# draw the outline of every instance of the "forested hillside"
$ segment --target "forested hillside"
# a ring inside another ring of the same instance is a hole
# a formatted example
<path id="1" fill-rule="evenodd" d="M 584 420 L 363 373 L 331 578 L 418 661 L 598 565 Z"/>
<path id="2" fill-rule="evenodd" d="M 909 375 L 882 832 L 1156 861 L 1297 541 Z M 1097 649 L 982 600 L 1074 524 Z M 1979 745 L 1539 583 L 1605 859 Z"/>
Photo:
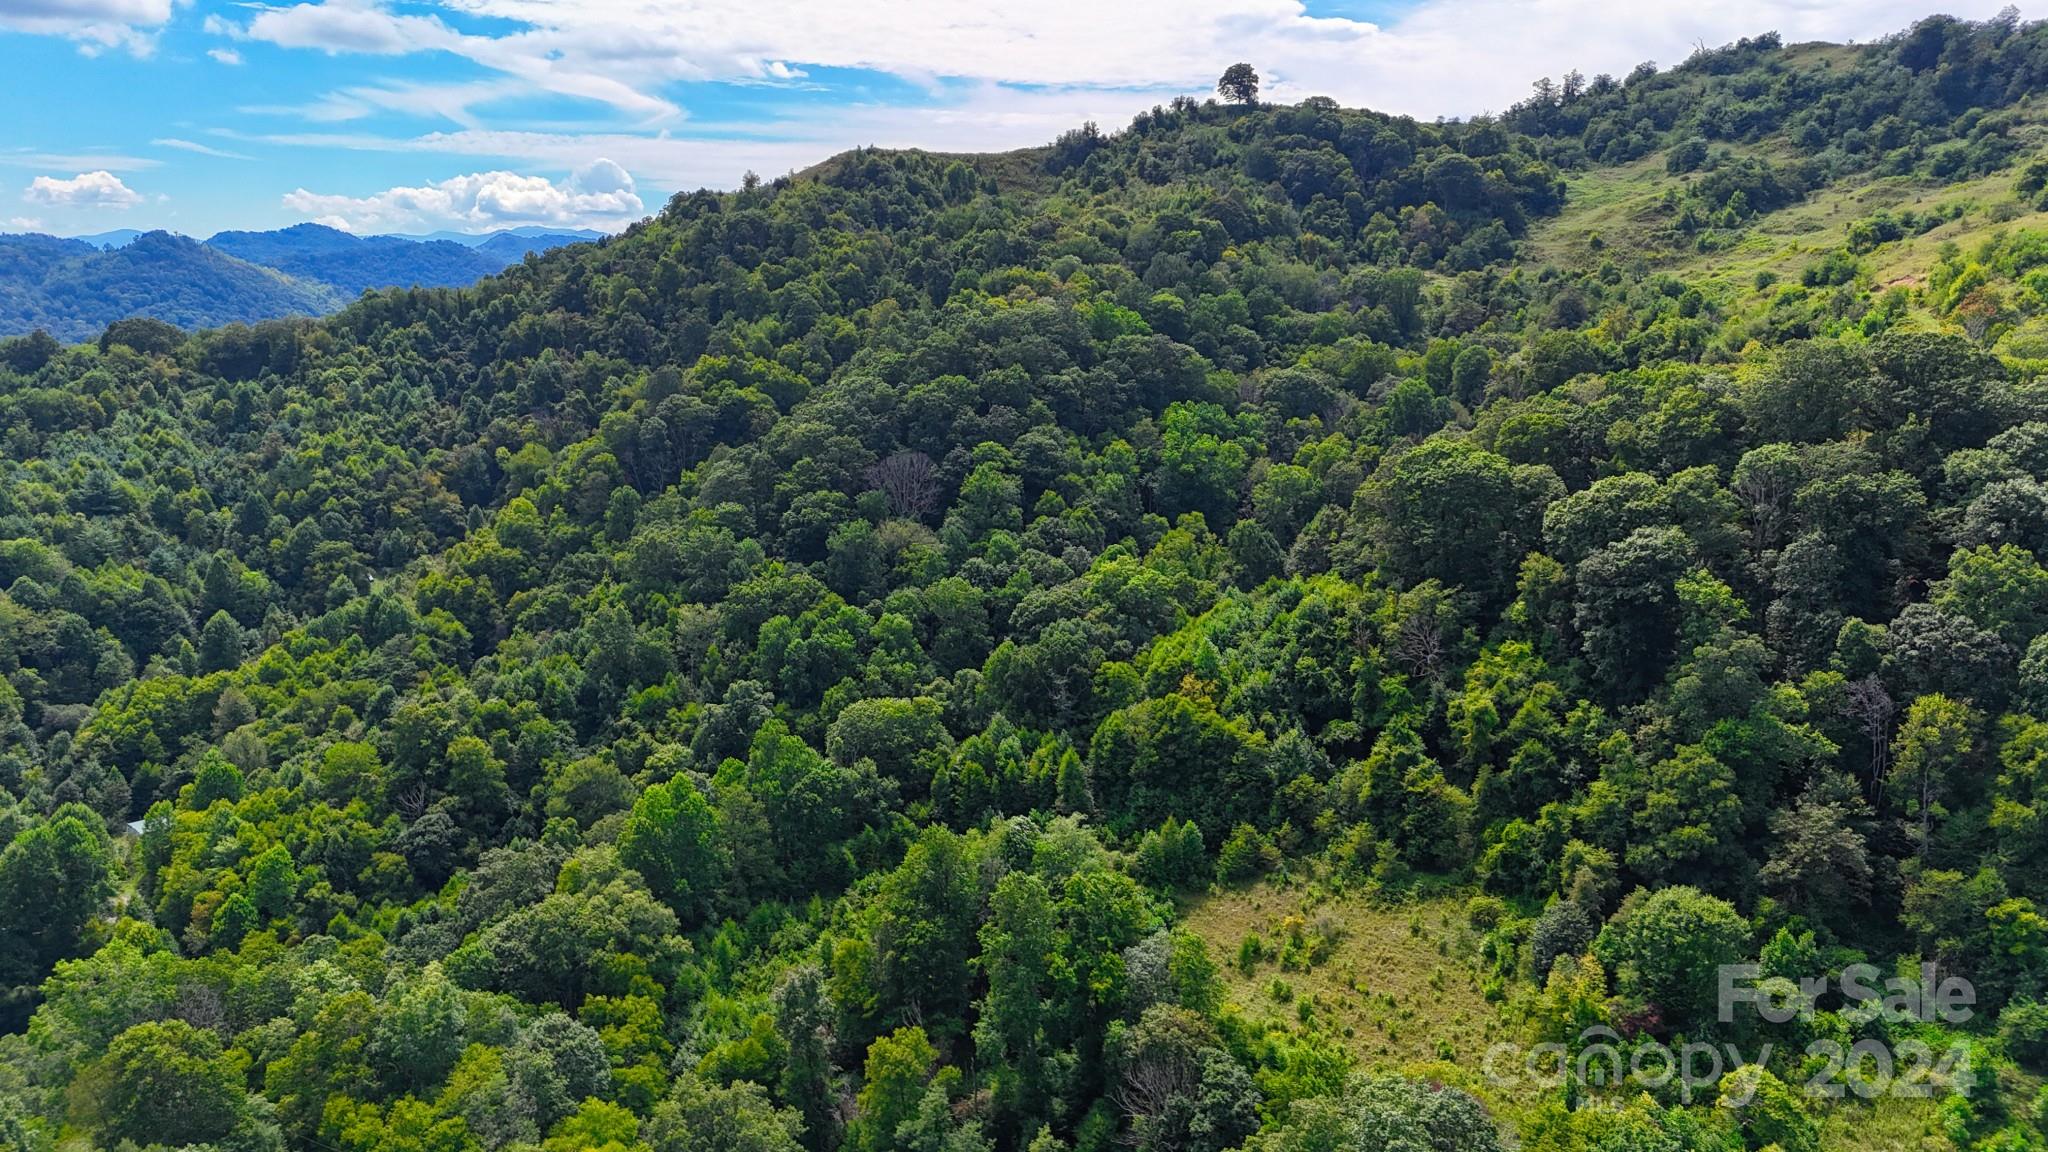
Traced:
<path id="1" fill-rule="evenodd" d="M 188 329 L 333 311 L 349 298 L 318 282 L 298 280 L 186 238 L 163 232 L 147 232 L 120 247 L 102 251 L 84 242 L 37 235 L 9 236 L 0 241 L 0 331 L 11 335 L 45 330 L 69 342 L 94 338 L 111 322 L 141 315 Z"/>
<path id="2" fill-rule="evenodd" d="M 367 1152 L 921 1152 L 2036 1149 L 2048 1117 L 2048 369 L 2026 342 L 2048 308 L 2040 109 L 2048 24 L 1928 22 L 1867 48 L 1783 47 L 1770 36 L 1620 79 L 1568 77 L 1496 120 L 1426 123 L 1334 106 L 1178 101 L 1107 135 L 1089 124 L 1036 151 L 974 158 L 859 151 L 788 179 L 682 196 L 624 235 L 535 257 L 471 288 L 374 293 L 331 318 L 186 333 L 131 320 L 76 348 L 39 336 L 0 344 L 0 1144 L 29 1152 L 148 1145 Z M 1792 982 L 1856 964 L 1969 981 L 1969 1018 L 1872 1016 L 1831 990 L 1784 1023 L 1717 1012 L 1717 965 L 1746 962 Z M 1704 1084 L 1533 1083 L 1494 1047 L 1554 1045 L 1559 1058 L 1705 1044 L 1744 1055 Z M 1833 233 L 1786 223 L 1880 187 L 1914 213 Z"/>
<path id="3" fill-rule="evenodd" d="M 390 236 L 360 237 L 318 224 L 303 224 L 269 232 L 221 232 L 206 240 L 206 246 L 302 279 L 327 284 L 350 300 L 367 290 L 394 286 L 448 287 L 468 285 L 524 255 L 523 251 L 507 260 L 449 240 L 417 242 Z"/>

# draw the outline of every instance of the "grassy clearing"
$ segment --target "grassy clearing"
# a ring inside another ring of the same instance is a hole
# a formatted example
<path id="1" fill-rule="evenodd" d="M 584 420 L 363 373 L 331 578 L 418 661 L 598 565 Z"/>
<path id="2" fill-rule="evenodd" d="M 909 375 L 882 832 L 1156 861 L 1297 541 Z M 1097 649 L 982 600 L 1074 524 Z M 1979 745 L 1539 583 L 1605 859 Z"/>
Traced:
<path id="1" fill-rule="evenodd" d="M 1938 1122 L 1938 1101 L 1885 1098 L 1868 1103 L 1850 1102 L 1835 1105 L 1822 1115 L 1821 1145 L 1825 1152 L 1949 1152 L 1956 1147 L 1942 1132 Z"/>
<path id="2" fill-rule="evenodd" d="M 1660 265 L 1678 256 L 1651 238 L 1652 221 L 1661 217 L 1656 205 L 1667 187 L 1675 186 L 1675 178 L 1666 175 L 1663 152 L 1624 165 L 1591 169 L 1567 178 L 1564 207 L 1558 215 L 1539 221 L 1531 229 L 1526 243 L 1529 263 L 1572 269 L 1591 267 L 1610 257 L 1639 257 Z"/>
<path id="3" fill-rule="evenodd" d="M 1185 925 L 1208 941 L 1224 972 L 1230 1002 L 1251 1018 L 1302 1026 L 1304 1013 L 1313 1026 L 1342 1040 L 1367 1067 L 1395 1069 L 1436 1060 L 1476 1063 L 1501 1034 L 1497 1011 L 1483 998 L 1474 957 L 1478 939 L 1462 920 L 1463 899 L 1446 897 L 1393 906 L 1376 905 L 1358 896 L 1329 897 L 1305 887 L 1283 889 L 1261 884 L 1200 897 L 1185 911 Z M 1312 937 L 1335 930 L 1327 956 L 1311 966 L 1276 959 L 1291 936 Z M 1267 954 L 1247 972 L 1236 963 L 1244 938 L 1256 934 Z"/>
<path id="4" fill-rule="evenodd" d="M 1518 1124 L 1544 1099 L 1540 1089 L 1488 1083 L 1482 1072 L 1486 1051 L 1494 1043 L 1519 1039 L 1481 992 L 1477 935 L 1464 920 L 1465 891 L 1450 892 L 1399 904 L 1379 904 L 1355 894 L 1332 895 L 1313 883 L 1264 883 L 1217 891 L 1190 900 L 1182 911 L 1182 923 L 1207 941 L 1224 977 L 1228 1004 L 1248 1018 L 1298 1031 L 1314 1030 L 1340 1041 L 1367 1070 L 1398 1072 L 1456 1084 L 1476 1094 L 1510 1126 Z M 1851 1100 L 1829 1107 L 1823 1115 L 1822 1146 L 1827 1152 L 1953 1152 L 1938 1123 L 1938 1100 L 1884 1099 L 1868 1103 Z M 1313 964 L 1280 961 L 1291 937 L 1304 941 L 1295 954 L 1303 955 L 1320 931 L 1336 930 L 1326 955 Z M 1265 956 L 1247 972 L 1236 963 L 1244 939 L 1257 935 Z"/>
<path id="5" fill-rule="evenodd" d="M 1925 214 L 1962 205 L 1962 215 L 1927 232 L 1887 244 L 1862 257 L 1862 285 L 1875 291 L 1894 286 L 1918 288 L 1948 242 L 1967 250 L 1997 231 L 2048 227 L 2048 214 L 2014 201 L 2012 186 L 2018 168 L 2048 149 L 2048 122 L 2031 122 L 2016 129 L 2024 145 L 2007 169 L 1971 180 L 1949 183 L 1922 177 L 1855 175 L 1814 191 L 1804 200 L 1751 221 L 1728 248 L 1702 253 L 1668 234 L 1661 198 L 1693 177 L 1667 174 L 1663 152 L 1622 166 L 1592 169 L 1569 178 L 1564 211 L 1535 225 L 1526 243 L 1533 261 L 1572 271 L 1593 268 L 1608 260 L 1670 272 L 1701 288 L 1735 317 L 1763 310 L 1781 285 L 1797 284 L 1807 268 L 1846 243 L 1851 224 L 1880 212 Z M 1783 162 L 1792 157 L 1781 144 L 1769 142 L 1728 151 Z"/>

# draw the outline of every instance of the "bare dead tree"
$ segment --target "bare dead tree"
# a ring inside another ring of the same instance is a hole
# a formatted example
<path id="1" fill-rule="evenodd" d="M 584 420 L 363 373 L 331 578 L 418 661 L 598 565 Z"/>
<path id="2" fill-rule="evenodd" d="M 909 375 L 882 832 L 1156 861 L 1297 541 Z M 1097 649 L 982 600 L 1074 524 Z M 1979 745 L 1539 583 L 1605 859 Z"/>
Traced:
<path id="1" fill-rule="evenodd" d="M 1322 407 L 1320 414 L 1325 428 L 1333 428 L 1360 405 L 1358 398 L 1350 392 L 1340 391 L 1332 396 L 1331 400 Z"/>
<path id="2" fill-rule="evenodd" d="M 1961 323 L 1969 339 L 1975 343 L 1983 343 L 1990 328 L 1999 319 L 2000 309 L 1994 296 L 1981 289 L 1969 294 L 1954 313 Z"/>
<path id="3" fill-rule="evenodd" d="M 408 825 L 417 821 L 428 809 L 429 791 L 423 783 L 415 783 L 394 795 L 394 805 L 403 820 Z"/>
<path id="4" fill-rule="evenodd" d="M 175 1017 L 199 1029 L 220 1031 L 225 1023 L 226 1015 L 219 991 L 204 985 L 194 985 L 180 988 L 173 1011 Z"/>
<path id="5" fill-rule="evenodd" d="M 1199 1073 L 1191 1053 L 1168 1049 L 1141 1053 L 1127 1065 L 1119 1082 L 1112 1092 L 1113 1099 L 1133 1121 L 1131 1132 L 1125 1138 L 1124 1143 L 1135 1145 L 1141 1143 L 1149 1121 L 1166 1111 L 1176 1099 L 1192 1094 L 1199 1080 Z"/>
<path id="6" fill-rule="evenodd" d="M 928 455 L 920 451 L 908 450 L 892 454 L 868 468 L 865 475 L 868 483 L 884 494 L 894 515 L 907 518 L 919 518 L 929 513 L 936 506 L 939 493 L 934 464 Z"/>
<path id="7" fill-rule="evenodd" d="M 1776 538 L 1784 517 L 1784 501 L 1787 494 L 1779 480 L 1760 469 L 1740 476 L 1730 487 L 1749 507 L 1751 528 L 1751 552 L 1761 552 L 1771 540 Z"/>
<path id="8" fill-rule="evenodd" d="M 1414 675 L 1439 686 L 1444 680 L 1445 646 L 1443 631 L 1434 613 L 1425 609 L 1410 612 L 1402 621 L 1395 637 L 1394 652 L 1397 660 Z"/>
<path id="9" fill-rule="evenodd" d="M 1896 713 L 1896 703 L 1878 676 L 1872 675 L 1849 684 L 1847 692 L 1846 713 L 1858 722 L 1868 741 L 1873 790 L 1882 781 L 1889 761 L 1892 722 Z"/>

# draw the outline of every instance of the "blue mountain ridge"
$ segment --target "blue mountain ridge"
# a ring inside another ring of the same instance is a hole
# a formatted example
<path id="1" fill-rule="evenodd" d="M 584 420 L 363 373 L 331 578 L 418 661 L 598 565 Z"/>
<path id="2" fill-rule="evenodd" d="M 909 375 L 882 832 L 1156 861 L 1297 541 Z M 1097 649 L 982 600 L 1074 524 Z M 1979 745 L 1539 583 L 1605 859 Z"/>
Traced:
<path id="1" fill-rule="evenodd" d="M 439 233 L 421 237 L 355 234 L 308 222 L 270 231 L 223 231 L 203 241 L 168 232 L 125 229 L 71 238 L 37 234 L 0 234 L 0 339 L 43 328 L 64 341 L 94 339 L 112 321 L 144 315 L 187 328 L 332 312 L 368 290 L 392 287 L 461 287 L 496 273 L 534 253 L 602 238 L 602 233 L 581 229 L 514 228 L 478 235 Z"/>

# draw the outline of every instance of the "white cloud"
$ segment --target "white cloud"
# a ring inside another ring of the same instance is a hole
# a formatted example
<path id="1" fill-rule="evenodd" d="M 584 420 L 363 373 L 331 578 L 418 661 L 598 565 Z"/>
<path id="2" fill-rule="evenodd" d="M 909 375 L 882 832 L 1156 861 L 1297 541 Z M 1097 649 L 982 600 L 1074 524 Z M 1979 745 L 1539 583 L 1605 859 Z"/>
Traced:
<path id="1" fill-rule="evenodd" d="M 1788 40 L 1868 38 L 1901 29 L 1926 12 L 1926 0 L 1733 0 L 1707 5 L 1678 0 L 1426 0 L 1384 26 L 1353 18 L 1312 16 L 1299 0 L 996 0 L 967 8 L 952 0 L 902 0 L 864 4 L 814 0 L 436 0 L 449 13 L 508 21 L 515 30 L 495 37 L 463 33 L 435 15 L 400 15 L 380 0 L 326 0 L 263 10 L 237 35 L 332 52 L 450 52 L 545 91 L 595 100 L 652 122 L 677 113 L 661 93 L 671 82 L 702 79 L 787 82 L 812 67 L 878 70 L 921 83 L 939 80 L 1083 88 L 1204 91 L 1231 60 L 1249 60 L 1266 72 L 1271 96 L 1283 98 L 1312 94 L 1418 115 L 1466 115 L 1507 106 L 1541 73 L 1623 71 L 1646 58 L 1674 62 L 1699 42 L 1714 45 L 1775 28 Z M 1960 16 L 1989 16 L 2004 0 L 1966 0 L 1948 6 Z"/>
<path id="2" fill-rule="evenodd" d="M 1132 0 L 1116 5 L 1001 0 L 968 16 L 939 0 L 843 5 L 825 0 L 762 0 L 745 6 L 701 0 L 417 0 L 407 12 L 439 3 L 449 19 L 401 15 L 375 0 L 331 0 L 263 10 L 246 28 L 218 21 L 222 34 L 296 39 L 343 52 L 342 44 L 457 54 L 499 74 L 467 84 L 348 86 L 306 106 L 265 109 L 331 125 L 364 121 L 384 112 L 452 120 L 455 130 L 405 135 L 367 130 L 283 132 L 254 137 L 281 146 L 468 157 L 483 173 L 423 189 L 397 189 L 362 199 L 297 192 L 299 211 L 377 228 L 432 218 L 464 227 L 495 226 L 494 209 L 448 188 L 463 181 L 531 180 L 495 170 L 565 172 L 607 156 L 652 188 L 734 187 L 748 169 L 773 177 L 858 145 L 984 152 L 1040 144 L 1087 119 L 1118 129 L 1136 112 L 1182 93 L 1205 94 L 1224 65 L 1243 58 L 1259 67 L 1272 100 L 1328 94 L 1349 105 L 1428 117 L 1498 112 L 1527 93 L 1530 80 L 1572 69 L 1620 74 L 1646 59 L 1677 63 L 1695 47 L 1776 29 L 1788 40 L 1866 40 L 1903 29 L 1925 12 L 1925 0 L 1726 0 L 1715 6 L 1660 0 L 1425 0 L 1385 25 L 1310 16 L 1295 0 Z M 924 88 L 928 99 L 911 105 L 862 96 L 788 104 L 684 133 L 664 95 L 678 78 L 791 85 L 807 70 L 845 67 L 890 71 Z M 483 116 L 533 88 L 591 97 L 633 118 L 567 126 Z M 492 38 L 456 30 L 470 16 L 500 17 L 514 29 Z M 2004 0 L 1957 0 L 1948 10 L 1968 18 L 1989 17 Z"/>
<path id="3" fill-rule="evenodd" d="M 43 226 L 42 219 L 30 217 L 14 217 L 7 220 L 6 224 L 9 229 L 16 232 L 30 232 L 39 231 Z"/>
<path id="4" fill-rule="evenodd" d="M 582 166 L 559 185 L 545 177 L 498 171 L 469 174 L 420 187 L 398 187 L 366 197 L 321 194 L 299 189 L 283 197 L 284 206 L 309 218 L 351 231 L 373 231 L 422 226 L 480 230 L 521 224 L 586 225 L 620 225 L 644 213 L 632 176 L 613 160 L 601 158 Z"/>
<path id="5" fill-rule="evenodd" d="M 147 55 L 154 49 L 155 31 L 170 19 L 174 0 L 0 0 L 0 28 L 37 34 L 64 36 L 78 42 L 81 51 L 91 55 L 110 48 L 123 48 L 139 56 Z"/>
<path id="6" fill-rule="evenodd" d="M 566 55 L 549 37 L 518 34 L 499 37 L 462 34 L 434 16 L 405 15 L 392 12 L 379 0 L 325 0 L 282 7 L 264 7 L 244 26 L 209 17 L 206 30 L 238 39 L 339 54 L 398 55 L 416 53 L 450 53 L 517 79 L 530 89 L 602 103 L 649 123 L 679 118 L 682 111 L 669 101 L 614 76 L 599 58 Z M 469 103 L 500 94 L 485 85 Z"/>
<path id="7" fill-rule="evenodd" d="M 317 123 L 338 123 L 363 119 L 381 112 L 444 118 L 469 128 L 477 125 L 474 107 L 521 94 L 523 88 L 514 81 L 500 80 L 442 84 L 408 83 L 354 86 L 333 91 L 305 104 L 246 106 L 240 110 L 254 114 L 291 116 Z"/>
<path id="8" fill-rule="evenodd" d="M 160 166 L 160 160 L 102 152 L 85 151 L 74 153 L 37 152 L 26 148 L 9 152 L 0 152 L 0 166 L 40 169 L 106 170 L 119 173 L 152 169 Z"/>
<path id="9" fill-rule="evenodd" d="M 377 0 L 327 0 L 323 2 L 263 8 L 238 35 L 284 47 L 318 49 L 332 54 L 357 53 L 392 55 L 448 48 L 462 38 L 438 18 L 392 14 Z"/>
<path id="10" fill-rule="evenodd" d="M 208 50 L 207 56 L 222 64 L 232 66 L 238 66 L 244 63 L 241 54 L 233 48 L 217 47 Z"/>
<path id="11" fill-rule="evenodd" d="M 205 144 L 178 138 L 159 138 L 152 141 L 153 146 L 170 148 L 216 158 L 239 160 L 250 160 L 254 158 L 245 154 L 219 149 Z"/>
<path id="12" fill-rule="evenodd" d="M 138 24 L 161 23 L 168 19 L 172 7 L 171 0 L 0 0 L 0 19 L 15 20 L 61 19 L 98 20 Z"/>
<path id="13" fill-rule="evenodd" d="M 1284 100 L 1326 93 L 1344 102 L 1421 116 L 1468 115 L 1501 110 L 1527 94 L 1532 80 L 1578 68 L 1588 75 L 1605 72 L 1619 75 L 1647 59 L 1670 65 L 1682 61 L 1697 45 L 1720 46 L 1741 37 L 1776 31 L 1788 42 L 1868 40 L 1902 30 L 1934 8 L 1924 0 L 1726 0 L 1712 4 L 1651 0 L 1429 0 L 1357 44 L 1357 53 L 1333 54 L 1321 49 L 1292 54 L 1280 43 L 1269 56 L 1251 48 L 1234 58 L 1270 61 L 1268 94 Z M 1988 18 L 2005 5 L 2006 0 L 1959 0 L 1940 9 L 1965 18 Z"/>
<path id="14" fill-rule="evenodd" d="M 601 60 L 625 73 L 750 78 L 801 65 L 872 69 L 907 77 L 938 76 L 1020 83 L 1119 86 L 1194 83 L 1252 49 L 1344 51 L 1373 34 L 1375 26 L 1358 20 L 1311 17 L 1297 0 L 1122 0 L 1113 4 L 1075 0 L 998 0 L 966 7 L 953 0 L 899 0 L 886 4 L 846 4 L 836 0 L 770 0 L 741 6 L 713 0 L 441 0 L 450 9 L 518 22 L 531 30 L 518 35 L 544 41 L 567 56 Z"/>
<path id="15" fill-rule="evenodd" d="M 657 188 L 736 187 L 746 170 L 770 177 L 807 167 L 855 146 L 918 147 L 945 152 L 994 150 L 1043 143 L 1087 119 L 1114 128 L 1138 109 L 1171 98 L 1173 91 L 1020 90 L 991 84 L 964 86 L 948 92 L 942 107 L 894 108 L 878 105 L 840 105 L 828 111 L 808 106 L 784 118 L 747 124 L 745 134 L 688 136 L 615 132 L 571 133 L 482 128 L 399 137 L 363 132 L 274 133 L 253 137 L 261 143 L 314 149 L 459 156 L 504 161 L 520 167 L 567 171 L 606 156 Z"/>
<path id="16" fill-rule="evenodd" d="M 126 209 L 142 202 L 143 197 L 128 187 L 114 174 L 104 169 L 80 174 L 67 180 L 45 176 L 35 178 L 23 194 L 24 201 L 47 206 L 72 208 L 91 207 Z"/>

